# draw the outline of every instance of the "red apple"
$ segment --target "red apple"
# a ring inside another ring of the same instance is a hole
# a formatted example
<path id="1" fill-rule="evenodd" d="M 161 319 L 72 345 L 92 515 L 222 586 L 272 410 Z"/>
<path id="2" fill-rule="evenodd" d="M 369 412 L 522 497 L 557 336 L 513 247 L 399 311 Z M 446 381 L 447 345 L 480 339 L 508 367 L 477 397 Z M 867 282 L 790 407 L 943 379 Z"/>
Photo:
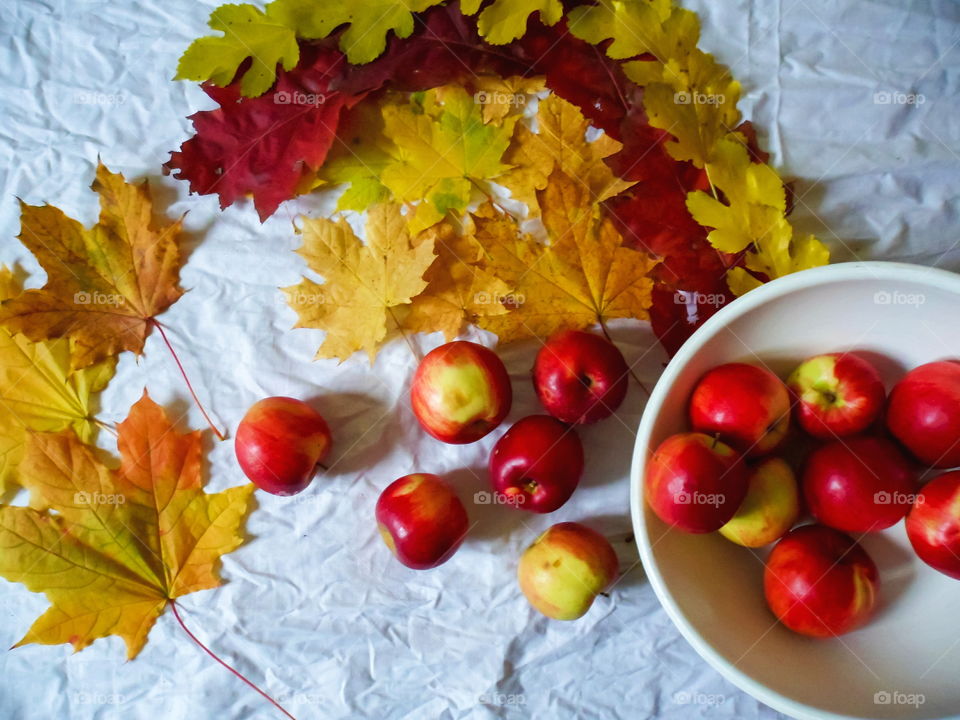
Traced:
<path id="1" fill-rule="evenodd" d="M 570 497 L 576 488 L 582 475 L 584 460 L 582 444 L 573 428 L 547 415 L 533 415 L 519 420 L 497 442 L 490 457 L 489 468 L 494 490 L 506 496 L 515 507 L 540 513 L 552 512 L 562 506 Z"/>
<path id="2" fill-rule="evenodd" d="M 788 378 L 787 385 L 796 398 L 795 415 L 798 424 L 808 433 L 818 438 L 829 439 L 857 434 L 871 426 L 881 413 L 885 397 L 884 385 L 878 371 L 865 359 L 850 353 L 830 353 L 809 358 L 799 365 Z"/>
<path id="3" fill-rule="evenodd" d="M 518 578 L 521 589 L 532 606 L 548 617 L 560 620 L 574 620 L 585 614 L 598 594 L 608 588 L 618 574 L 619 564 L 615 551 L 604 536 L 588 527 L 574 522 L 565 522 L 554 525 L 538 537 L 522 556 L 518 566 Z"/>
<path id="4" fill-rule="evenodd" d="M 960 470 L 943 474 L 926 484 L 916 499 L 906 521 L 907 533 L 911 543 L 920 559 L 937 570 L 956 579 L 960 579 Z"/>
<path id="5" fill-rule="evenodd" d="M 444 563 L 456 552 L 468 532 L 468 518 L 465 508 L 449 484 L 436 475 L 421 473 L 404 476 L 390 484 L 381 494 L 376 505 L 376 519 L 383 540 L 401 563 L 413 569 L 429 569 Z"/>
<path id="6" fill-rule="evenodd" d="M 693 533 L 705 533 L 718 530 L 732 518 L 746 495 L 747 485 L 745 469 L 738 453 L 715 438 L 699 433 L 683 433 L 669 437 L 660 444 L 648 464 L 645 480 L 645 496 L 651 507 L 661 520 L 682 530 Z"/>
<path id="7" fill-rule="evenodd" d="M 858 533 L 881 530 L 893 525 L 906 515 L 913 501 L 916 488 L 917 475 L 910 463 L 894 443 L 885 439 L 871 436 L 857 436 L 829 443 L 815 450 L 807 460 L 802 479 L 804 495 L 810 512 L 823 524 L 843 531 Z"/>
<path id="8" fill-rule="evenodd" d="M 480 439 L 499 425 L 509 412 L 512 401 L 512 391 L 508 374 L 502 362 L 494 352 L 482 345 L 465 341 L 457 341 L 440 346 L 429 353 L 420 364 L 414 376 L 411 391 L 412 408 L 422 427 L 431 435 L 441 441 L 454 444 L 470 443 Z"/>
<path id="9" fill-rule="evenodd" d="M 864 549 L 845 533 L 819 525 L 808 525 L 793 530 L 776 545 L 767 560 L 764 575 L 764 591 L 768 605 L 780 622 L 793 631 L 813 637 L 833 637 L 850 631 L 865 622 L 874 608 L 879 587 L 879 578 L 876 566 Z"/>
<path id="10" fill-rule="evenodd" d="M 596 422 L 611 415 L 623 402 L 628 388 L 628 367 L 620 351 L 613 343 L 598 335 L 582 331 L 566 330 L 554 334 L 538 352 L 533 371 L 534 386 L 538 397 L 549 414 L 563 422 L 583 424 Z"/>
<path id="11" fill-rule="evenodd" d="M 727 539 L 746 547 L 760 547 L 776 541 L 788 532 L 800 516 L 800 502 L 798 485 L 793 471 L 785 461 L 776 457 L 766 457 L 749 469 L 747 494 L 734 515 L 719 531 Z"/>
<path id="12" fill-rule="evenodd" d="M 711 435 L 719 435 L 720 439 L 750 456 L 760 456 L 775 450 L 784 439 L 789 428 L 790 412 L 790 395 L 784 383 L 770 371 L 755 365 L 743 363 L 729 363 L 709 370 L 696 386 L 690 400 L 689 412 L 693 430 Z"/>
<path id="13" fill-rule="evenodd" d="M 331 435 L 327 424 L 321 415 L 303 401 L 287 397 L 270 397 L 259 401 L 250 407 L 236 430 L 235 450 L 242 472 L 261 489 L 276 495 L 288 496 L 299 493 L 309 485 L 317 465 L 325 459 L 331 448 Z"/>
<path id="14" fill-rule="evenodd" d="M 922 365 L 909 372 L 891 391 L 887 408 L 886 420 L 889 430 L 911 453 L 924 463 L 939 468 L 950 468 L 960 465 L 960 363 L 949 361 L 941 361 Z"/>

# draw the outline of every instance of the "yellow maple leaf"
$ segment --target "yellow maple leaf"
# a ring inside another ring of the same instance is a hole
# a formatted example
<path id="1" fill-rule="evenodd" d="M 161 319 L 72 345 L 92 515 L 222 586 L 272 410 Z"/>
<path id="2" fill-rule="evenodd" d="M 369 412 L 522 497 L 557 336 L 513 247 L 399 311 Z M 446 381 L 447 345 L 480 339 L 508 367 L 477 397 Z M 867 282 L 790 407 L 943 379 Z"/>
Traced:
<path id="1" fill-rule="evenodd" d="M 796 238 L 792 227 L 784 217 L 766 235 L 756 241 L 755 248 L 746 253 L 745 260 L 746 268 L 773 279 L 806 269 L 828 265 L 830 260 L 830 250 L 812 234 Z M 734 267 L 728 272 L 727 279 L 728 285 L 733 293 L 739 296 L 761 285 L 761 281 L 741 267 Z"/>
<path id="2" fill-rule="evenodd" d="M 296 327 L 322 329 L 328 333 L 317 354 L 317 358 L 339 358 L 342 362 L 359 350 L 366 351 L 372 363 L 381 344 L 392 330 L 401 326 L 395 308 L 406 305 L 428 285 L 424 275 L 436 259 L 433 238 L 427 237 L 415 244 L 408 231 L 406 221 L 397 205 L 381 204 L 371 208 L 366 225 L 366 244 L 361 241 L 344 220 L 305 219 L 299 232 L 303 238 L 303 245 L 298 252 L 305 258 L 309 268 L 324 278 L 322 285 L 306 278 L 299 284 L 285 289 L 288 302 L 300 317 Z"/>
<path id="3" fill-rule="evenodd" d="M 699 39 L 699 22 L 695 13 L 673 4 L 672 0 L 599 0 L 596 4 L 579 6 L 572 9 L 568 15 L 567 21 L 571 34 L 594 45 L 611 39 L 606 51 L 609 57 L 620 60 L 650 54 L 660 63 L 686 55 L 695 48 Z"/>
<path id="4" fill-rule="evenodd" d="M 707 170 L 716 188 L 723 192 L 724 202 L 703 191 L 689 193 L 686 204 L 696 222 L 711 229 L 708 239 L 714 247 L 724 252 L 736 253 L 746 250 L 746 267 L 772 279 L 803 269 L 828 264 L 830 251 L 812 235 L 795 239 L 793 229 L 786 218 L 786 196 L 782 181 L 772 167 L 752 162 L 748 150 L 734 133 L 717 143 L 714 161 L 707 164 Z M 734 268 L 728 274 L 728 285 L 735 294 L 740 295 L 762 283 L 742 268 Z"/>
<path id="5" fill-rule="evenodd" d="M 563 17 L 563 6 L 560 0 L 495 0 L 479 14 L 477 24 L 480 35 L 491 45 L 502 45 L 522 37 L 526 32 L 529 16 L 535 12 L 539 12 L 539 18 L 544 25 L 552 26 Z M 464 14 L 471 15 L 477 12 L 483 0 L 461 0 L 461 9 Z"/>
<path id="6" fill-rule="evenodd" d="M 384 148 L 393 160 L 380 172 L 380 180 L 391 192 L 396 200 L 406 203 L 418 202 L 410 221 L 411 232 L 417 233 L 440 221 L 450 212 L 459 213 L 467 207 L 475 187 L 484 180 L 495 178 L 509 168 L 500 161 L 509 144 L 517 118 L 507 118 L 500 127 L 484 124 L 479 104 L 460 86 L 446 86 L 415 95 L 410 101 L 388 102 L 383 107 L 384 135 L 388 143 Z"/>
<path id="7" fill-rule="evenodd" d="M 505 314 L 509 311 L 503 304 L 510 299 L 511 287 L 479 265 L 484 251 L 471 233 L 460 234 L 448 223 L 441 223 L 426 231 L 423 235 L 432 239 L 437 250 L 437 259 L 424 276 L 428 284 L 422 293 L 414 297 L 403 319 L 403 327 L 411 332 L 443 332 L 447 341 L 453 340 L 462 330 L 464 323 L 477 324 L 481 318 Z"/>
<path id="8" fill-rule="evenodd" d="M 782 181 L 774 170 L 765 164 L 753 163 L 745 146 L 733 135 L 717 143 L 714 161 L 707 164 L 706 169 L 715 187 L 723 192 L 726 203 L 701 190 L 688 194 L 687 207 L 698 224 L 714 229 L 707 236 L 712 245 L 723 252 L 737 253 L 771 232 L 782 219 L 786 209 L 786 197 Z"/>
<path id="9" fill-rule="evenodd" d="M 726 67 L 717 63 L 712 56 L 694 48 L 687 57 L 687 68 L 682 67 L 676 59 L 670 59 L 664 64 L 660 81 L 646 84 L 644 95 L 644 104 L 651 126 L 664 130 L 676 138 L 664 144 L 668 152 L 676 160 L 689 161 L 701 169 L 713 159 L 717 143 L 739 125 L 741 118 L 737 105 L 740 95 L 740 84 L 734 80 Z"/>
<path id="10" fill-rule="evenodd" d="M 113 375 L 116 363 L 113 358 L 84 369 L 71 372 L 70 344 L 68 340 L 32 342 L 23 336 L 0 328 L 0 498 L 4 495 L 8 482 L 16 481 L 27 431 L 56 431 L 71 428 L 83 442 L 94 443 L 97 427 L 92 417 L 92 397 L 105 387 Z M 4 265 L 0 270 L 0 301 L 22 293 L 21 284 L 12 271 Z"/>
<path id="11" fill-rule="evenodd" d="M 184 293 L 178 284 L 181 260 L 178 242 L 180 221 L 154 227 L 148 184 L 132 185 L 100 164 L 92 187 L 100 196 L 101 211 L 98 223 L 89 230 L 54 206 L 31 206 L 21 202 L 21 241 L 32 252 L 47 273 L 47 283 L 40 289 L 30 289 L 0 305 L 0 325 L 36 341 L 69 336 L 74 342 L 73 365 L 77 368 L 85 368 L 127 349 L 140 355 L 155 316 L 165 310 Z"/>
<path id="12" fill-rule="evenodd" d="M 515 221 L 506 216 L 495 216 L 488 209 L 476 216 L 477 238 L 485 252 L 481 265 L 513 288 L 514 306 L 507 314 L 480 318 L 480 326 L 497 334 L 502 342 L 528 337 L 546 337 L 557 330 L 567 328 L 583 328 L 615 318 L 647 319 L 653 283 L 648 274 L 656 262 L 646 254 L 626 247 L 611 219 L 603 215 L 600 207 L 591 201 L 589 191 L 557 168 L 552 174 L 546 188 L 539 193 L 539 200 L 550 243 L 545 245 L 519 233 Z"/>
<path id="13" fill-rule="evenodd" d="M 544 189 L 554 169 L 560 169 L 568 176 L 585 185 L 593 202 L 601 202 L 619 193 L 635 184 L 619 179 L 603 160 L 621 150 L 622 144 L 603 133 L 591 143 L 586 140 L 590 124 L 578 107 L 553 94 L 539 103 L 537 118 L 538 132 L 534 133 L 524 125 L 517 126 L 512 143 L 503 160 L 513 167 L 495 181 L 511 190 L 512 196 L 526 204 L 532 217 L 540 214 L 536 198 L 537 191 Z"/>
<path id="14" fill-rule="evenodd" d="M 207 495 L 201 487 L 201 433 L 178 434 L 163 410 L 145 394 L 118 428 L 119 470 L 106 467 L 93 449 L 82 444 L 71 431 L 30 434 L 23 463 L 22 483 L 31 491 L 31 507 L 0 506 L 0 576 L 46 595 L 52 606 L 38 618 L 17 646 L 30 643 L 51 644 L 70 643 L 78 652 L 103 636 L 118 635 L 126 642 L 128 659 L 136 656 L 144 646 L 150 628 L 172 599 L 222 584 L 216 568 L 221 556 L 243 544 L 241 529 L 253 488 L 250 484 Z"/>

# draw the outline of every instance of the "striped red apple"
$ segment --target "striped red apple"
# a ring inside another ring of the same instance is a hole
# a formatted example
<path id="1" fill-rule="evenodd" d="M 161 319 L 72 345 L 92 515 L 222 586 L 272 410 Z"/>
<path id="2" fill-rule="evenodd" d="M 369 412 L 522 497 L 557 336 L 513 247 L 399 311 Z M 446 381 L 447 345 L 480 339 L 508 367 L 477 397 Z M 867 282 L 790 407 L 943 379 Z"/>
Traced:
<path id="1" fill-rule="evenodd" d="M 745 363 L 728 363 L 714 368 L 707 372 L 695 387 L 689 403 L 689 413 L 693 431 L 716 435 L 727 444 L 752 457 L 762 456 L 775 450 L 786 437 L 790 421 L 790 396 L 786 386 L 777 376 L 765 368 Z"/>
<path id="2" fill-rule="evenodd" d="M 769 607 L 778 620 L 795 632 L 814 637 L 832 637 L 846 633 L 863 624 L 874 610 L 879 589 L 879 576 L 876 566 L 864 549 L 849 536 L 837 530 L 820 525 L 806 525 L 793 530 L 776 545 L 767 560 L 764 575 L 764 592 Z"/>
<path id="3" fill-rule="evenodd" d="M 287 496 L 299 493 L 310 484 L 317 465 L 323 461 L 329 453 L 332 443 L 330 430 L 323 417 L 305 402 L 289 397 L 268 397 L 252 405 L 238 426 L 235 441 L 235 452 L 242 471 L 257 487 L 272 494 Z"/>
<path id="4" fill-rule="evenodd" d="M 375 514 L 381 536 L 387 546 L 400 562 L 410 568 L 419 570 L 433 568 L 447 561 L 461 545 L 468 531 L 468 518 L 465 508 L 451 486 L 436 474 L 418 473 L 398 478 L 382 492 L 377 502 Z"/>

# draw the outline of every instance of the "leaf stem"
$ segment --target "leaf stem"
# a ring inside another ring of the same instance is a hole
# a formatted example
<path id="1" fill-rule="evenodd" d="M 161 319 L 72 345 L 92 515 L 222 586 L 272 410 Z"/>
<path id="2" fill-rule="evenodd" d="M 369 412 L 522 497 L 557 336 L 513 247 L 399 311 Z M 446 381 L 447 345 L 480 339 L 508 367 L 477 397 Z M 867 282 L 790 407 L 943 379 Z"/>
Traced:
<path id="1" fill-rule="evenodd" d="M 649 399 L 651 395 L 650 392 L 634 371 L 632 366 L 628 366 L 628 371 L 638 385 L 646 396 Z M 605 337 L 610 343 L 615 345 L 615 343 L 604 320 L 601 318 L 599 322 L 600 327 Z"/>
<path id="2" fill-rule="evenodd" d="M 168 338 L 163 325 L 155 319 L 151 318 L 150 322 L 157 328 L 163 340 L 170 352 L 179 370 L 194 401 L 211 429 L 220 441 L 225 440 L 225 436 L 214 424 L 210 418 L 195 392 L 189 379 L 177 354 Z"/>
<path id="3" fill-rule="evenodd" d="M 211 657 L 217 662 L 262 696 L 284 714 L 289 720 L 296 720 L 296 718 L 269 695 L 238 671 L 229 665 L 199 640 L 185 625 L 179 613 L 177 604 L 173 599 L 169 599 L 169 603 L 176 619 L 179 625 L 190 638 L 195 643 Z"/>
<path id="4" fill-rule="evenodd" d="M 116 427 L 112 424 L 104 422 L 95 417 L 88 417 L 87 419 L 99 427 L 113 435 L 115 438 L 119 436 Z"/>
<path id="5" fill-rule="evenodd" d="M 418 363 L 422 361 L 423 357 L 417 348 L 415 347 L 406 331 L 403 328 L 392 307 L 387 307 L 387 310 L 414 357 Z"/>

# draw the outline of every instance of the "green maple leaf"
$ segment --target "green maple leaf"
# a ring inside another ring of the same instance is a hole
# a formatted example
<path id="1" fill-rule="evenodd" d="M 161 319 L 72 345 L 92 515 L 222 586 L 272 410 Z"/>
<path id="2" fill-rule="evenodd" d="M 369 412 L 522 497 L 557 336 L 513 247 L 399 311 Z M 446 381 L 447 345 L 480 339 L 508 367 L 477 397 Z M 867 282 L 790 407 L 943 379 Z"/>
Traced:
<path id="1" fill-rule="evenodd" d="M 276 0 L 268 6 L 268 13 L 280 19 L 289 26 L 296 29 L 298 36 L 309 39 L 320 39 L 328 36 L 339 27 L 348 25 L 340 40 L 340 48 L 346 55 L 350 63 L 357 64 L 369 63 L 384 52 L 388 34 L 392 29 L 400 39 L 409 37 L 414 28 L 413 13 L 423 11 L 445 0 L 328 0 L 319 3 L 314 0 Z"/>
<path id="2" fill-rule="evenodd" d="M 563 16 L 563 7 L 560 0 L 496 0 L 481 12 L 477 22 L 479 33 L 488 43 L 496 45 L 506 44 L 525 35 L 529 16 L 535 12 L 539 12 L 541 21 L 546 25 L 551 26 L 558 22 Z M 473 15 L 479 8 L 482 0 L 462 0 L 461 5 L 462 12 L 467 15 Z"/>
<path id="3" fill-rule="evenodd" d="M 299 61 L 299 49 L 295 30 L 281 21 L 267 9 L 266 13 L 249 4 L 229 4 L 218 7 L 211 14 L 208 25 L 214 30 L 222 31 L 224 35 L 199 38 L 192 43 L 180 59 L 175 79 L 184 79 L 196 81 L 209 81 L 219 86 L 228 85 L 233 79 L 240 65 L 248 58 L 254 59 L 240 82 L 243 96 L 254 97 L 264 94 L 275 82 L 278 62 L 287 71 L 292 70 Z"/>

